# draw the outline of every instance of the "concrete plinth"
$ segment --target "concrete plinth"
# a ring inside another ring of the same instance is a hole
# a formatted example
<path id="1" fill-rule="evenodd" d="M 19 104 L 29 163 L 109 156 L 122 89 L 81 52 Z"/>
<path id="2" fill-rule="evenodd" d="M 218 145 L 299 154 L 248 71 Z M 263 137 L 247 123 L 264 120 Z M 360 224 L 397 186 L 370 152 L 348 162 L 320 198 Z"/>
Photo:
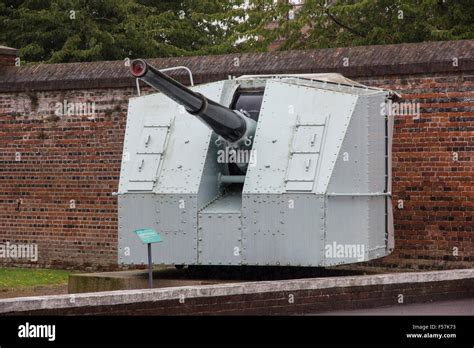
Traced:
<path id="1" fill-rule="evenodd" d="M 346 269 L 330 269 L 306 267 L 260 267 L 244 266 L 240 267 L 230 266 L 217 267 L 213 266 L 197 266 L 178 270 L 173 267 L 156 267 L 153 273 L 154 283 L 154 288 L 161 288 L 187 286 L 246 282 L 253 281 L 294 279 L 318 277 L 322 278 L 334 276 L 347 276 L 375 274 L 365 271 Z M 148 288 L 148 275 L 147 270 L 132 270 L 127 271 L 80 274 L 74 274 L 69 277 L 69 285 L 68 290 L 69 294 L 78 293 L 121 290 L 144 289 Z"/>
<path id="2" fill-rule="evenodd" d="M 53 296 L 33 297 L 0 300 L 0 315 L 6 315 L 217 315 L 252 315 L 312 314 L 331 311 L 381 307 L 386 306 L 402 306 L 411 304 L 474 298 L 474 269 L 444 271 L 399 273 L 395 274 L 299 279 L 286 280 L 187 286 L 155 289 L 126 290 Z"/>
<path id="3" fill-rule="evenodd" d="M 144 289 L 148 288 L 148 270 L 129 270 L 131 271 L 107 272 L 99 273 L 77 274 L 70 275 L 69 279 L 68 292 L 71 294 L 78 293 L 123 290 Z M 218 284 L 224 282 L 223 280 L 189 279 L 184 278 L 185 272 L 172 268 L 161 268 L 153 270 L 154 288 L 161 288 L 185 286 Z"/>

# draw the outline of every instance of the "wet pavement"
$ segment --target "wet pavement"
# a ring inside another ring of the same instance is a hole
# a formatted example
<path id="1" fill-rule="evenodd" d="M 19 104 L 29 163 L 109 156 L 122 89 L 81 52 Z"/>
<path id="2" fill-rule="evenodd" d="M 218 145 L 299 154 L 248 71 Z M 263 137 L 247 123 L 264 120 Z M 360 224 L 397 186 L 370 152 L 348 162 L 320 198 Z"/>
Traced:
<path id="1" fill-rule="evenodd" d="M 394 306 L 364 309 L 335 311 L 331 312 L 317 313 L 314 315 L 328 315 L 335 316 L 340 315 L 344 316 L 353 315 L 357 316 L 366 315 L 374 315 L 387 316 L 394 315 L 398 316 L 402 315 L 413 316 L 446 315 L 466 315 L 470 316 L 474 315 L 474 298 L 472 299 L 468 299 L 448 301 L 436 302 L 417 304 L 401 304 Z"/>

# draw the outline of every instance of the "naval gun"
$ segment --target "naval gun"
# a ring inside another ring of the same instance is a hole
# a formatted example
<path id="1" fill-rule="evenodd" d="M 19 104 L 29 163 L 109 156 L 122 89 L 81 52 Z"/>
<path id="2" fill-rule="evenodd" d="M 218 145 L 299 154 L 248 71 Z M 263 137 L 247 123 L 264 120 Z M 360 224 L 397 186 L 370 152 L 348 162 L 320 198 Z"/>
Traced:
<path id="1" fill-rule="evenodd" d="M 147 259 L 146 253 L 132 231 L 151 227 L 161 234 L 163 242 L 153 246 L 154 263 L 179 266 L 186 265 L 326 266 L 366 261 L 388 255 L 394 247 L 391 196 L 391 145 L 393 121 L 386 110 L 397 95 L 388 90 L 365 86 L 336 74 L 255 75 L 187 87 L 140 58 L 131 63 L 132 75 L 160 92 L 131 98 L 129 103 L 118 194 L 119 247 L 118 260 L 119 264 L 144 264 Z M 236 159 L 234 154 L 242 152 L 251 154 Z"/>
<path id="2" fill-rule="evenodd" d="M 131 62 L 131 73 L 138 78 L 157 90 L 161 92 L 180 105 L 190 114 L 197 118 L 224 140 L 227 147 L 231 147 L 233 151 L 244 149 L 250 149 L 256 126 L 256 121 L 252 119 L 241 111 L 231 109 L 213 101 L 200 94 L 189 89 L 177 81 L 150 65 L 144 60 L 138 59 Z M 240 169 L 245 171 L 248 161 L 235 161 Z M 249 158 L 249 155 L 242 158 Z"/>

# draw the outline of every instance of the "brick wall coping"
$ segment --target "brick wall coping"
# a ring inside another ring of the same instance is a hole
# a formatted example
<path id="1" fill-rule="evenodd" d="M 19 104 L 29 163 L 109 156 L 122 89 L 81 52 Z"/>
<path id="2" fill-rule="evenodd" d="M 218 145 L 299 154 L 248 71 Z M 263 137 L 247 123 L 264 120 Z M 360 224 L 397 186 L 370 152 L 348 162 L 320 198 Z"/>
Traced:
<path id="1" fill-rule="evenodd" d="M 0 55 L 6 55 L 15 56 L 15 58 L 18 54 L 19 50 L 14 48 L 9 47 L 0 45 Z"/>
<path id="2" fill-rule="evenodd" d="M 457 41 L 447 41 L 367 46 L 257 53 L 242 53 L 208 56 L 202 56 L 149 59 L 150 63 L 159 68 L 183 65 L 191 69 L 196 83 L 201 83 L 225 79 L 230 75 L 237 76 L 248 74 L 318 73 L 337 72 L 349 77 L 385 75 L 397 75 L 444 72 L 474 71 L 474 40 L 461 40 Z M 129 87 L 134 87 L 135 83 L 123 61 L 102 61 L 96 62 L 52 64 L 34 64 L 18 67 L 0 67 L 0 92 L 33 91 Z M 170 74 L 184 82 L 188 81 L 185 72 L 176 72 Z M 455 58 L 458 65 L 453 64 Z M 349 66 L 343 64 L 348 62 Z"/>
<path id="3" fill-rule="evenodd" d="M 205 285 L 151 289 L 130 290 L 75 294 L 71 295 L 61 295 L 15 298 L 0 300 L 0 313 L 17 313 L 42 310 L 118 305 L 169 300 L 178 300 L 183 296 L 187 298 L 212 297 L 255 294 L 292 291 L 353 287 L 367 287 L 379 285 L 421 283 L 452 281 L 468 279 L 474 279 L 474 269 L 461 269 L 441 271 L 396 273 L 362 276 L 331 277 L 325 278 L 315 278 L 292 280 L 268 281 L 211 285 Z"/>

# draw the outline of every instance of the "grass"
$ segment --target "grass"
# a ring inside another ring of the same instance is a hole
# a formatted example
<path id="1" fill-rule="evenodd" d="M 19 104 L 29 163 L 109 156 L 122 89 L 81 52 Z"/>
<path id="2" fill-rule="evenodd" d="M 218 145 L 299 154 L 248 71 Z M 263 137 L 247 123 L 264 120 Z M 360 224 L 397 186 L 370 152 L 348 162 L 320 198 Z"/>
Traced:
<path id="1" fill-rule="evenodd" d="M 37 286 L 60 285 L 67 284 L 70 271 L 47 269 L 17 268 L 0 268 L 0 291 L 24 289 L 25 288 L 33 288 Z"/>

